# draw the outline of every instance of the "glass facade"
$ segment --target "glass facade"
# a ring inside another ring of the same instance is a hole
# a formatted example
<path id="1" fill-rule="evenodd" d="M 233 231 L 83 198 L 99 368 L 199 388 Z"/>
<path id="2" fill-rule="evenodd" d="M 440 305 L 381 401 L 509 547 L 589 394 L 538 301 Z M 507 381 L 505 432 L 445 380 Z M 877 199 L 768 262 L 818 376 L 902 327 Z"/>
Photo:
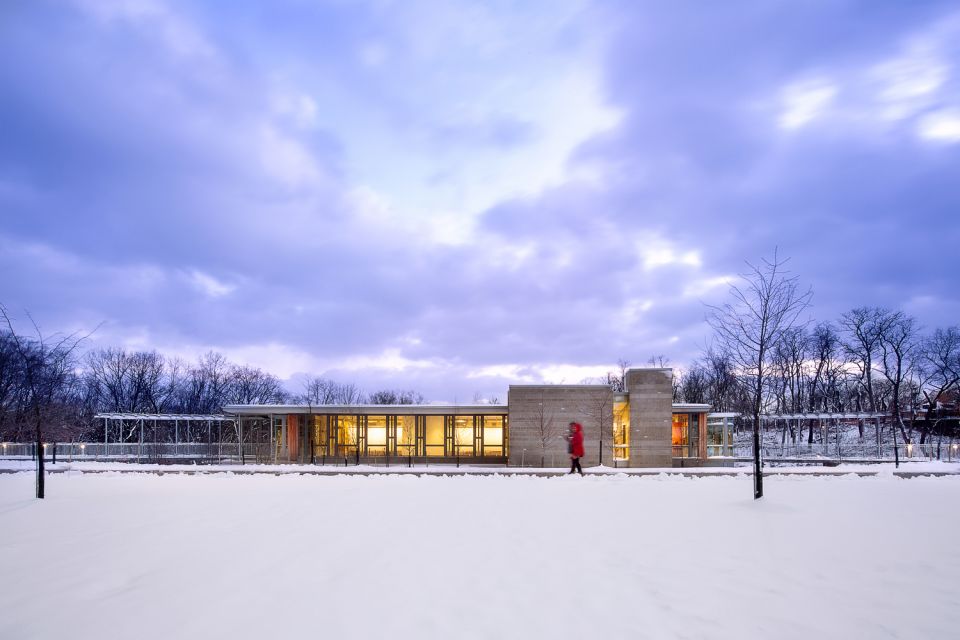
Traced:
<path id="1" fill-rule="evenodd" d="M 339 456 L 347 456 L 362 455 L 362 447 L 359 424 L 360 423 L 359 416 L 341 416 L 336 416 L 337 430 L 337 451 Z"/>
<path id="2" fill-rule="evenodd" d="M 626 401 L 615 401 L 613 409 L 613 457 L 615 461 L 629 461 L 629 403 Z"/>
<path id="3" fill-rule="evenodd" d="M 456 457 L 504 457 L 508 455 L 507 417 L 502 415 L 341 415 L 315 414 L 301 418 L 308 429 L 303 435 L 305 446 L 312 441 L 314 457 L 381 457 L 385 456 L 445 458 Z M 278 450 L 284 440 L 285 420 L 278 418 L 273 422 Z"/>
<path id="4" fill-rule="evenodd" d="M 324 457 L 333 454 L 328 448 L 330 439 L 329 434 L 329 416 L 325 415 L 314 415 L 312 427 L 312 439 L 314 451 L 314 455 L 318 457 Z"/>
<path id="5" fill-rule="evenodd" d="M 672 436 L 673 458 L 699 458 L 700 431 L 699 424 L 699 414 L 693 413 L 680 413 L 673 414 L 672 427 Z"/>
<path id="6" fill-rule="evenodd" d="M 482 439 L 484 456 L 506 456 L 507 452 L 505 444 L 506 440 L 505 435 L 505 418 L 502 416 L 482 416 L 483 426 Z"/>
<path id="7" fill-rule="evenodd" d="M 419 455 L 417 449 L 417 417 L 412 416 L 395 416 L 395 431 L 396 455 L 403 456 L 414 456 Z"/>
<path id="8" fill-rule="evenodd" d="M 708 415 L 707 420 L 707 457 L 731 456 L 733 451 L 733 428 L 732 421 L 729 416 L 712 416 Z"/>
<path id="9" fill-rule="evenodd" d="M 367 448 L 366 455 L 373 456 L 382 456 L 387 455 L 387 416 L 364 416 L 366 423 L 366 438 Z"/>
<path id="10" fill-rule="evenodd" d="M 474 416 L 453 416 L 453 455 L 465 457 L 474 455 Z"/>
<path id="11" fill-rule="evenodd" d="M 445 455 L 445 416 L 425 416 L 425 444 L 424 455 L 431 457 L 441 457 Z"/>
<path id="12" fill-rule="evenodd" d="M 672 435 L 673 457 L 686 457 L 684 451 L 688 445 L 688 426 L 689 418 L 688 414 L 673 414 L 672 425 Z"/>

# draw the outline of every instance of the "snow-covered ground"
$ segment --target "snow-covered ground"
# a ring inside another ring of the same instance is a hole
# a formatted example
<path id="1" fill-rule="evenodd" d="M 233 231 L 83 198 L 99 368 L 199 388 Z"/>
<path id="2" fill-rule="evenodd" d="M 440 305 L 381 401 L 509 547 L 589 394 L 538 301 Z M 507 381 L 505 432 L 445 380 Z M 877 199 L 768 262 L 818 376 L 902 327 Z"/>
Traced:
<path id="1" fill-rule="evenodd" d="M 298 464 L 249 464 L 229 463 L 197 465 L 189 464 L 82 461 L 61 461 L 53 465 L 48 459 L 45 467 L 48 473 L 98 473 L 112 471 L 127 473 L 194 474 L 205 474 L 229 472 L 239 474 L 309 474 L 332 475 L 350 474 L 473 475 L 552 475 L 567 474 L 569 467 L 523 467 L 496 465 L 462 465 L 458 467 L 450 464 L 414 465 L 352 465 L 345 466 Z M 914 460 L 902 462 L 898 469 L 890 462 L 865 464 L 846 462 L 830 467 L 815 462 L 802 465 L 767 461 L 764 470 L 765 475 L 791 475 L 795 474 L 840 475 L 851 473 L 870 475 L 960 474 L 960 461 L 951 462 Z M 662 475 L 743 475 L 752 473 L 752 464 L 740 461 L 736 466 L 721 467 L 617 468 L 606 466 L 593 466 L 583 469 L 587 475 Z M 15 459 L 0 459 L 0 473 L 19 471 L 36 471 L 36 461 Z"/>
<path id="2" fill-rule="evenodd" d="M 592 477 L 461 476 L 152 475 L 107 473 L 50 475 L 47 501 L 32 500 L 32 473 L 0 474 L 0 638 L 273 638 L 277 637 L 518 638 L 948 638 L 960 632 L 959 476 L 921 478 L 780 476 L 766 479 L 767 498 L 753 502 L 749 477 L 707 477 L 603 475 Z"/>

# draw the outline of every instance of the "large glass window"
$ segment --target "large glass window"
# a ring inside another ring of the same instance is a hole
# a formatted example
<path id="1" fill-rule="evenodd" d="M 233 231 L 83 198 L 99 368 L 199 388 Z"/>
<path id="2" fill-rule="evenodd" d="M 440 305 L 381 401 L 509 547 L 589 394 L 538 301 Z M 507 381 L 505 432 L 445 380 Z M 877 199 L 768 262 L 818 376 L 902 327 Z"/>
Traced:
<path id="1" fill-rule="evenodd" d="M 327 446 L 329 437 L 328 430 L 329 416 L 323 415 L 313 415 L 312 433 L 312 437 L 315 456 L 320 457 L 328 455 Z"/>
<path id="2" fill-rule="evenodd" d="M 617 461 L 625 461 L 629 460 L 629 405 L 627 401 L 614 402 L 613 415 L 613 458 Z"/>
<path id="3" fill-rule="evenodd" d="M 366 435 L 367 451 L 367 455 L 374 456 L 381 456 L 386 455 L 387 449 L 387 416 L 366 416 L 367 431 Z"/>
<path id="4" fill-rule="evenodd" d="M 275 451 L 274 453 L 275 457 L 282 457 L 284 442 L 284 423 L 285 419 L 282 417 L 274 417 L 273 420 Z"/>
<path id="5" fill-rule="evenodd" d="M 338 451 L 340 455 L 354 455 L 358 453 L 358 449 L 360 442 L 357 416 L 337 416 L 337 435 Z"/>
<path id="6" fill-rule="evenodd" d="M 699 425 L 699 414 L 693 413 L 689 414 L 673 414 L 672 440 L 673 448 L 673 457 L 692 458 L 699 457 L 700 432 Z"/>
<path id="7" fill-rule="evenodd" d="M 483 456 L 504 456 L 504 416 L 483 416 Z"/>
<path id="8" fill-rule="evenodd" d="M 728 420 L 728 417 L 715 417 L 707 415 L 707 455 L 711 457 L 716 456 L 727 456 L 732 455 L 733 438 L 732 427 Z"/>
<path id="9" fill-rule="evenodd" d="M 454 427 L 453 436 L 455 451 L 455 455 L 464 456 L 472 456 L 474 449 L 474 416 L 454 416 Z"/>
<path id="10" fill-rule="evenodd" d="M 427 456 L 440 457 L 444 456 L 444 416 L 426 416 L 425 437 L 425 452 Z"/>
<path id="11" fill-rule="evenodd" d="M 687 457 L 689 442 L 689 414 L 674 414 L 672 422 L 672 435 L 673 457 Z"/>
<path id="12" fill-rule="evenodd" d="M 416 420 L 415 416 L 397 416 L 396 421 L 396 453 L 400 456 L 412 456 L 416 455 Z"/>

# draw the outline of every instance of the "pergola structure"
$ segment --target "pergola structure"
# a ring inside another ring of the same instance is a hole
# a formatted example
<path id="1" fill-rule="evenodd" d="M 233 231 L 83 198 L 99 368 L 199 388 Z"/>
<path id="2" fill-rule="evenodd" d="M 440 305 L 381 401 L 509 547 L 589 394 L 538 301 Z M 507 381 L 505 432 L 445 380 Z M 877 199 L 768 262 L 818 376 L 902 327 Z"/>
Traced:
<path id="1" fill-rule="evenodd" d="M 189 436 L 191 432 L 191 427 L 201 426 L 205 431 L 207 444 L 213 444 L 212 433 L 214 423 L 221 429 L 224 421 L 235 423 L 235 417 L 215 414 L 156 414 L 111 412 L 95 414 L 95 419 L 104 419 L 104 443 L 109 444 L 110 438 L 111 426 L 115 428 L 119 436 L 115 442 L 125 443 L 129 440 L 123 437 L 123 430 L 128 423 L 137 430 L 139 443 L 145 443 L 145 426 L 151 427 L 154 435 L 159 433 L 158 425 L 162 422 L 173 423 L 173 442 L 179 444 L 181 439 L 180 425 L 183 424 L 186 429 L 185 433 Z M 193 442 L 197 440 L 189 438 L 184 441 Z M 163 442 L 167 441 L 166 437 Z"/>
<path id="2" fill-rule="evenodd" d="M 784 414 L 761 414 L 761 421 L 770 419 L 779 420 L 783 419 L 792 420 L 857 420 L 878 419 L 888 417 L 889 413 L 852 412 L 854 413 L 806 413 Z"/>
<path id="3" fill-rule="evenodd" d="M 244 445 L 261 445 L 258 437 L 254 443 L 249 434 L 244 433 L 244 422 L 251 422 L 235 416 L 216 414 L 158 414 L 115 412 L 96 413 L 95 419 L 104 421 L 103 440 L 104 450 L 120 445 L 127 448 L 136 447 L 135 451 L 124 451 L 125 455 L 135 454 L 139 458 L 145 453 L 158 456 L 172 453 L 176 456 L 191 455 L 202 457 L 229 455 L 236 455 L 242 461 L 246 455 L 257 455 L 259 446 L 255 446 L 253 451 L 244 451 Z"/>

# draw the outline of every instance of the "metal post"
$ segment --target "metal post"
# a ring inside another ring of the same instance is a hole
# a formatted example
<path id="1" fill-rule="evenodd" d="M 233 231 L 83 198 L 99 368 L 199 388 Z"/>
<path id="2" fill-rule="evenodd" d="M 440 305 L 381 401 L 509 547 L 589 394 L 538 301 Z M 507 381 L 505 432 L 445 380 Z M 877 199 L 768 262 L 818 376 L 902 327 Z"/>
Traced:
<path id="1" fill-rule="evenodd" d="M 882 458 L 882 451 L 881 428 L 882 430 L 881 424 L 880 417 L 875 415 L 875 429 L 877 444 L 877 454 L 878 460 Z"/>
<path id="2" fill-rule="evenodd" d="M 269 427 L 270 439 L 271 447 L 273 451 L 274 464 L 276 464 L 278 455 L 276 439 L 275 426 L 274 414 L 269 414 Z M 346 460 L 345 465 L 346 467 Z"/>
<path id="3" fill-rule="evenodd" d="M 178 418 L 175 418 L 174 423 L 175 421 L 175 446 L 174 455 L 175 457 L 179 456 L 179 437 Z"/>
<path id="4" fill-rule="evenodd" d="M 724 416 L 722 419 L 723 446 L 721 450 L 722 450 L 724 456 L 731 456 L 729 445 L 729 438 L 728 417 Z"/>
<path id="5" fill-rule="evenodd" d="M 138 420 L 139 424 L 139 440 L 138 447 L 137 462 L 140 463 L 141 461 L 143 441 L 143 419 L 141 418 Z"/>
<path id="6" fill-rule="evenodd" d="M 762 450 L 760 440 L 760 433 L 762 422 L 762 418 L 758 417 L 754 422 L 753 429 L 754 465 L 754 499 L 762 498 L 763 494 L 762 479 Z"/>
<path id="7" fill-rule="evenodd" d="M 245 464 L 242 445 L 243 441 L 243 431 L 242 416 L 238 416 L 238 451 L 240 458 L 241 464 Z"/>

